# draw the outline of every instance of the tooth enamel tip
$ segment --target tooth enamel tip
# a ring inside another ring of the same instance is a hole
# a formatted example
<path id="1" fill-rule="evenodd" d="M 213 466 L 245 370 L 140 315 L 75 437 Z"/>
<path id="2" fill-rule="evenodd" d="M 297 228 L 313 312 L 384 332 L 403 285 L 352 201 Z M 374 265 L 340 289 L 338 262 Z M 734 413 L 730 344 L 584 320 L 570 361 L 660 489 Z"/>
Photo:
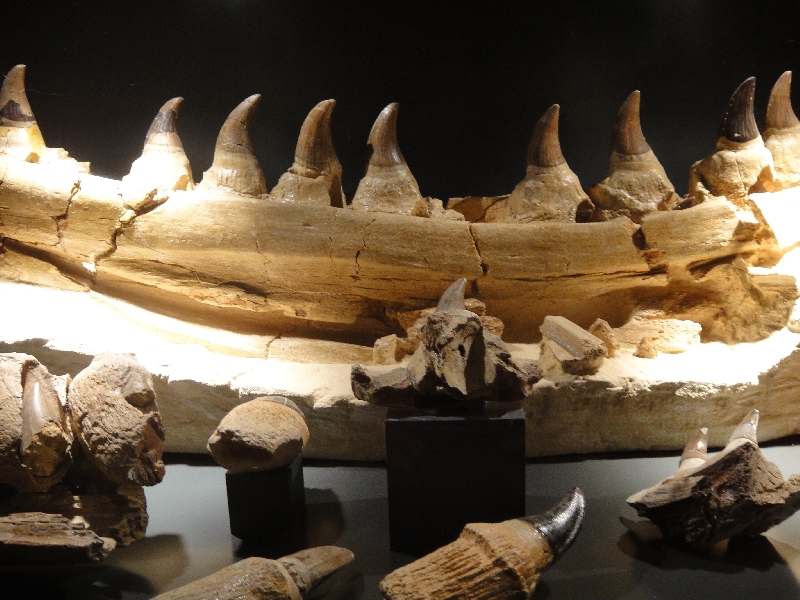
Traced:
<path id="1" fill-rule="evenodd" d="M 441 312 L 459 310 L 466 310 L 464 299 L 466 278 L 461 278 L 450 285 L 441 296 L 436 308 L 436 312 Z"/>
<path id="2" fill-rule="evenodd" d="M 252 146 L 248 130 L 249 122 L 261 98 L 261 94 L 254 94 L 243 101 L 231 112 L 222 127 L 218 136 L 216 150 L 224 149 L 235 151 L 245 149 L 252 151 Z"/>
<path id="3" fill-rule="evenodd" d="M 785 71 L 778 79 L 772 89 L 768 103 L 765 121 L 765 129 L 788 129 L 800 125 L 800 121 L 793 110 L 791 103 L 791 97 L 790 93 L 791 85 L 791 71 Z"/>
<path id="4" fill-rule="evenodd" d="M 36 126 L 36 121 L 28 102 L 25 90 L 25 65 L 16 65 L 7 74 L 0 90 L 0 126 L 25 128 Z"/>
<path id="5" fill-rule="evenodd" d="M 535 527 L 548 543 L 553 554 L 553 560 L 557 559 L 569 548 L 576 538 L 580 530 L 585 512 L 585 499 L 581 490 L 575 486 L 570 494 L 562 499 L 550 509 L 544 513 L 520 519 Z"/>
<path id="6" fill-rule="evenodd" d="M 757 409 L 753 409 L 741 422 L 730 436 L 729 443 L 739 440 L 748 440 L 757 445 L 757 429 L 759 418 L 759 412 Z"/>
<path id="7" fill-rule="evenodd" d="M 321 172 L 325 171 L 332 172 L 341 172 L 341 166 L 335 152 L 330 129 L 330 121 L 336 100 L 331 99 L 320 102 L 312 109 L 303 123 L 298 140 L 295 153 L 295 163 L 301 167 Z"/>
<path id="8" fill-rule="evenodd" d="M 708 429 L 704 427 L 697 430 L 697 431 L 686 445 L 681 456 L 681 465 L 685 460 L 698 459 L 707 459 Z"/>
<path id="9" fill-rule="evenodd" d="M 369 162 L 370 165 L 386 167 L 405 165 L 406 162 L 399 148 L 396 132 L 397 119 L 399 107 L 399 103 L 392 103 L 383 109 L 376 120 L 372 128 L 367 142 L 371 146 L 372 152 Z"/>
<path id="10" fill-rule="evenodd" d="M 651 150 L 644 137 L 642 132 L 640 118 L 640 92 L 636 90 L 627 97 L 619 111 L 615 121 L 610 152 L 628 155 L 634 155 L 643 154 Z"/>
<path id="11" fill-rule="evenodd" d="M 718 137 L 723 137 L 734 142 L 746 142 L 756 139 L 760 135 L 755 121 L 753 109 L 754 101 L 755 77 L 750 77 L 741 84 L 732 95 L 727 106 L 719 127 Z"/>
<path id="12" fill-rule="evenodd" d="M 287 570 L 297 585 L 303 597 L 325 579 L 354 560 L 354 553 L 347 549 L 335 546 L 321 546 L 308 549 L 277 559 Z"/>
<path id="13" fill-rule="evenodd" d="M 166 102 L 161 108 L 151 124 L 146 136 L 145 146 L 153 142 L 160 143 L 153 138 L 158 134 L 177 134 L 177 122 L 179 108 L 183 101 L 183 97 L 176 97 Z M 177 135 L 173 136 L 177 139 Z M 178 144 L 180 142 L 178 137 Z"/>
<path id="14" fill-rule="evenodd" d="M 559 104 L 554 104 L 546 111 L 535 125 L 529 145 L 527 157 L 527 165 L 541 167 L 552 167 L 566 162 L 561 151 L 558 132 L 558 125 L 560 109 Z"/>

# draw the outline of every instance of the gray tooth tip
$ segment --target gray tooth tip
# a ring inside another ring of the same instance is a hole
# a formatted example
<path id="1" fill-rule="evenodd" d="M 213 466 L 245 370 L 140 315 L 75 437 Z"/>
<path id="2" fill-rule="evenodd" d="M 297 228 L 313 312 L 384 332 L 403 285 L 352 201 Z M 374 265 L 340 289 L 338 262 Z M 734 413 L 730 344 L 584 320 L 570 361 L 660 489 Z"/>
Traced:
<path id="1" fill-rule="evenodd" d="M 585 499 L 582 491 L 578 487 L 574 487 L 568 496 L 563 498 L 546 512 L 522 519 L 534 526 L 548 543 L 553 554 L 553 560 L 559 558 L 574 542 L 580 530 L 585 513 Z"/>
<path id="2" fill-rule="evenodd" d="M 755 77 L 748 77 L 735 91 L 729 101 L 719 127 L 718 137 L 723 137 L 731 141 L 740 143 L 754 140 L 760 135 L 754 117 L 754 101 Z"/>
<path id="3" fill-rule="evenodd" d="M 443 312 L 457 310 L 465 310 L 464 298 L 466 282 L 466 278 L 460 278 L 449 286 L 441 296 L 436 308 L 436 312 Z"/>
<path id="4" fill-rule="evenodd" d="M 161 108 L 152 122 L 145 140 L 149 140 L 150 136 L 159 133 L 176 133 L 177 127 L 178 111 L 183 101 L 183 97 L 176 97 L 166 102 Z"/>

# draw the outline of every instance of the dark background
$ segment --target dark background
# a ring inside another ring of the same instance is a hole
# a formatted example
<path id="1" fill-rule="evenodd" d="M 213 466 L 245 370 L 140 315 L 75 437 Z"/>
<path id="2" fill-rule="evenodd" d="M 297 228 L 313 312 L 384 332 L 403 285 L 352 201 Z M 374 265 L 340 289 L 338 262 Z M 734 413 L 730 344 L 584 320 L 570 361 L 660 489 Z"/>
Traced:
<path id="1" fill-rule="evenodd" d="M 344 171 L 344 191 L 351 197 L 364 170 L 365 144 L 372 122 L 384 105 L 397 100 L 401 106 L 398 130 L 402 150 L 425 195 L 440 197 L 507 194 L 523 176 L 526 145 L 534 123 L 551 104 L 560 103 L 563 154 L 586 188 L 605 176 L 611 125 L 622 100 L 634 89 L 641 89 L 643 131 L 680 194 L 686 191 L 690 164 L 713 151 L 718 122 L 731 92 L 749 75 L 757 76 L 757 120 L 761 123 L 770 87 L 783 70 L 800 69 L 800 12 L 798 2 L 660 1 L 486 3 L 474 8 L 461 3 L 363 2 L 299 2 L 268 0 L 173 0 L 161 2 L 3 2 L 0 71 L 25 62 L 29 99 L 48 146 L 66 148 L 76 159 L 92 161 L 94 174 L 121 178 L 139 153 L 147 127 L 163 102 L 177 95 L 186 97 L 178 128 L 198 181 L 210 164 L 218 129 L 232 108 L 251 93 L 264 95 L 252 127 L 253 140 L 270 188 L 291 164 L 296 137 L 306 113 L 321 99 L 336 98 L 332 134 Z"/>

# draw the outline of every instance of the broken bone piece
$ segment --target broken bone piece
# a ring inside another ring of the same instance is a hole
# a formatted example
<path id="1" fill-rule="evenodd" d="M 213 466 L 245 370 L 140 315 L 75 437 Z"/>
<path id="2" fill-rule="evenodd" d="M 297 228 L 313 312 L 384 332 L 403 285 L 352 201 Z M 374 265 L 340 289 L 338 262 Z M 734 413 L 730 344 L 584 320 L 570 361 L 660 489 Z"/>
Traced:
<path id="1" fill-rule="evenodd" d="M 775 179 L 763 181 L 764 188 L 771 192 L 778 191 L 800 185 L 800 123 L 792 107 L 790 92 L 792 71 L 786 71 L 779 78 L 774 85 L 769 99 L 765 121 L 764 144 L 771 154 L 773 159 L 775 174 Z"/>
<path id="2" fill-rule="evenodd" d="M 344 207 L 344 195 L 341 182 L 342 168 L 334 149 L 330 127 L 330 122 L 335 100 L 330 99 L 320 102 L 310 112 L 303 123 L 296 146 L 294 163 L 287 172 L 283 174 L 270 194 L 271 198 L 276 201 L 339 207 Z"/>
<path id="3" fill-rule="evenodd" d="M 258 398 L 236 406 L 224 417 L 208 441 L 208 448 L 216 462 L 232 473 L 270 470 L 289 465 L 298 456 L 308 441 L 309 433 L 303 414 L 294 403 L 283 397 L 273 396 Z"/>
<path id="4" fill-rule="evenodd" d="M 28 101 L 25 89 L 25 65 L 16 65 L 7 74 L 0 90 L 0 154 L 6 154 L 23 161 L 30 162 L 38 162 L 45 149 L 44 140 Z"/>
<path id="5" fill-rule="evenodd" d="M 544 114 L 535 125 L 529 145 L 525 178 L 517 185 L 507 200 L 509 222 L 554 221 L 575 222 L 578 209 L 588 211 L 594 208 L 574 172 L 568 166 L 561 151 L 558 135 L 559 104 L 554 104 Z"/>
<path id="6" fill-rule="evenodd" d="M 589 375 L 597 372 L 608 354 L 608 349 L 604 341 L 562 316 L 546 316 L 540 328 L 543 338 L 541 344 L 542 348 L 539 365 L 545 377 L 564 373 L 574 375 Z"/>
<path id="7" fill-rule="evenodd" d="M 734 432 L 725 448 L 711 459 L 704 457 L 707 431 L 701 430 L 688 442 L 681 459 L 681 464 L 676 474 L 630 497 L 627 501 L 639 514 L 651 520 L 661 531 L 665 539 L 684 542 L 695 548 L 704 548 L 731 537 L 742 535 L 751 536 L 760 534 L 787 518 L 800 508 L 800 475 L 793 475 L 786 481 L 777 466 L 765 459 L 755 439 L 759 413 L 754 409 L 744 419 Z"/>
<path id="8" fill-rule="evenodd" d="M 322 546 L 305 550 L 274 560 L 258 557 L 247 558 L 199 580 L 157 596 L 152 600 L 195 600 L 212 597 L 216 600 L 260 600 L 266 598 L 273 600 L 299 600 L 330 575 L 352 562 L 354 555 L 350 550 L 334 546 Z"/>
<path id="9" fill-rule="evenodd" d="M 233 193 L 246 196 L 259 197 L 267 194 L 265 178 L 254 152 L 249 133 L 249 124 L 256 107 L 261 97 L 260 94 L 254 94 L 243 101 L 231 112 L 223 125 L 217 138 L 212 166 L 204 173 L 202 181 L 198 186 L 198 190 L 220 193 Z"/>
<path id="10" fill-rule="evenodd" d="M 588 195 L 596 207 L 596 220 L 607 221 L 623 215 L 640 224 L 642 216 L 655 211 L 673 209 L 680 203 L 680 199 L 662 166 L 643 136 L 640 119 L 640 91 L 631 92 L 621 107 L 615 121 L 610 152 L 610 163 L 608 177 L 588 190 Z"/>
<path id="11" fill-rule="evenodd" d="M 602 341 L 606 346 L 609 358 L 616 356 L 620 349 L 620 343 L 613 329 L 608 322 L 603 319 L 597 318 L 589 328 L 588 332 Z"/>
<path id="12" fill-rule="evenodd" d="M 194 188 L 194 182 L 191 167 L 177 132 L 178 110 L 184 98 L 178 97 L 170 100 L 163 105 L 154 119 L 147 133 L 141 156 L 133 162 L 129 174 L 122 179 L 123 183 L 148 191 L 155 189 L 167 191 L 190 190 Z"/>
<path id="13" fill-rule="evenodd" d="M 164 432 L 153 388 L 152 375 L 132 356 L 108 353 L 96 356 L 88 367 L 79 373 L 71 383 L 68 392 L 68 407 L 76 436 L 86 456 L 109 480 L 118 483 L 129 481 L 142 485 L 155 485 L 164 477 L 164 465 L 162 459 Z"/>
<path id="14" fill-rule="evenodd" d="M 371 151 L 366 175 L 361 180 L 352 200 L 352 208 L 356 210 L 392 213 L 426 217 L 430 216 L 428 205 L 420 193 L 419 187 L 400 150 L 397 140 L 396 128 L 399 104 L 393 103 L 384 108 L 376 120 L 369 135 L 368 142 Z"/>
<path id="15" fill-rule="evenodd" d="M 473 523 L 466 526 L 457 540 L 387 575 L 380 583 L 380 590 L 386 600 L 442 600 L 452 598 L 468 598 L 475 600 L 529 598 L 538 582 L 541 573 L 570 547 L 580 531 L 585 509 L 584 497 L 579 488 L 573 488 L 572 492 L 548 511 L 538 515 L 496 523 Z"/>

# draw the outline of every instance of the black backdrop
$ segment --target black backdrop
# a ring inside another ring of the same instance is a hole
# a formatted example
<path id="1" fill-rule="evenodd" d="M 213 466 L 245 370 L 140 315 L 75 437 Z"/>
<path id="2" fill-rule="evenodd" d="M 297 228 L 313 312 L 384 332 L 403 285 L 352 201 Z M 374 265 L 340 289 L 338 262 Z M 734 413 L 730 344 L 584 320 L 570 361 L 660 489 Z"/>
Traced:
<path id="1" fill-rule="evenodd" d="M 333 120 L 334 141 L 344 169 L 345 192 L 351 197 L 364 170 L 365 143 L 372 121 L 386 103 L 400 101 L 399 144 L 425 195 L 443 198 L 465 195 L 493 195 L 509 192 L 524 173 L 524 153 L 533 124 L 551 103 L 561 103 L 561 137 L 564 154 L 586 188 L 605 176 L 611 124 L 622 101 L 633 89 L 641 89 L 643 132 L 681 194 L 686 190 L 689 165 L 713 150 L 718 122 L 731 91 L 750 74 L 757 77 L 756 103 L 760 122 L 771 85 L 783 70 L 800 68 L 800 12 L 797 2 L 668 1 L 620 0 L 615 2 L 567 1 L 485 4 L 389 2 L 300 2 L 269 0 L 166 0 L 162 2 L 41 2 L 5 0 L 2 10 L 2 72 L 19 63 L 28 64 L 28 97 L 49 146 L 64 147 L 78 160 L 91 160 L 95 174 L 120 178 L 139 154 L 143 136 L 162 102 L 177 95 L 186 97 L 178 127 L 197 180 L 211 162 L 217 131 L 231 109 L 252 92 L 264 95 L 253 125 L 253 140 L 270 188 L 291 163 L 298 130 L 309 109 L 323 98 L 337 99 Z M 800 105 L 800 83 L 794 92 Z"/>

